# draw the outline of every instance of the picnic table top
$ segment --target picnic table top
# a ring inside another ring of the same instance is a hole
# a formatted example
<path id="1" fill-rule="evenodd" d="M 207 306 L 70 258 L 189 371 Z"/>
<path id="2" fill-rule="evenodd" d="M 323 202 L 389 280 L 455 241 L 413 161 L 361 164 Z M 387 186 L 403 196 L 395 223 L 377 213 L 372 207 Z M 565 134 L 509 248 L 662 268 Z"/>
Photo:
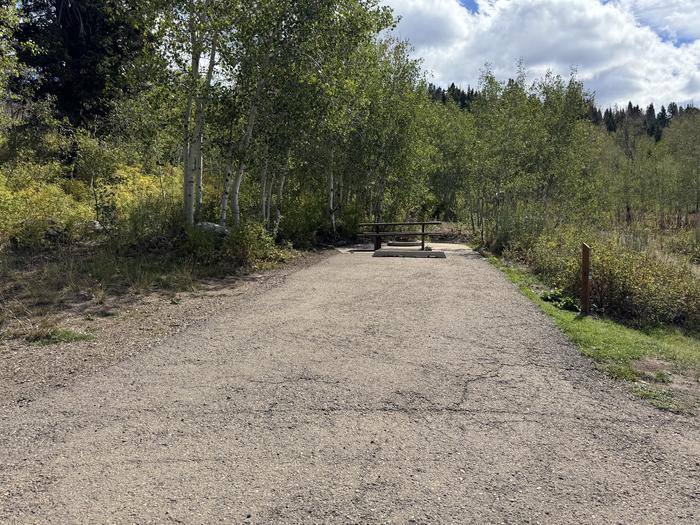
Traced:
<path id="1" fill-rule="evenodd" d="M 439 225 L 443 223 L 440 221 L 412 221 L 410 222 L 395 222 L 373 223 L 360 223 L 359 226 L 364 227 L 374 226 L 377 227 L 389 226 L 410 225 Z"/>
<path id="2" fill-rule="evenodd" d="M 386 231 L 382 232 L 359 232 L 358 235 L 365 237 L 375 237 L 408 236 L 426 236 L 435 235 L 435 232 L 397 231 Z"/>

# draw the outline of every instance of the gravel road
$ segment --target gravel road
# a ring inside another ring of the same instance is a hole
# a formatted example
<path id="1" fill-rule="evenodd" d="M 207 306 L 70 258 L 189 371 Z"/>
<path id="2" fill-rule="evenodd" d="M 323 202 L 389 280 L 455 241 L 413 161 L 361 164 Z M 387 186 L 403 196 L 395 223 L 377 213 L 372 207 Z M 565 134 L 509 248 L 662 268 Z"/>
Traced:
<path id="1" fill-rule="evenodd" d="M 495 269 L 470 250 L 452 250 L 446 259 L 373 258 L 367 253 L 340 253 L 288 276 L 283 282 L 262 292 L 231 297 L 218 315 L 132 357 L 25 405 L 0 407 L 0 522 L 5 523 L 590 523 L 697 523 L 700 518 L 700 424 L 691 417 L 661 412 L 629 396 L 627 388 L 602 376 L 564 338 L 543 314 Z"/>

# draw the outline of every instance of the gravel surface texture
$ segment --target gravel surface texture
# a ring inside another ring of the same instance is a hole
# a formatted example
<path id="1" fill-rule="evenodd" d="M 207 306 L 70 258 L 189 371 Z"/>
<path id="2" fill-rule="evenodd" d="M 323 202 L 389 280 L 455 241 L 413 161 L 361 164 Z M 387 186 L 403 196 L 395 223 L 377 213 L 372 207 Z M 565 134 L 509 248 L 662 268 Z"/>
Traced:
<path id="1" fill-rule="evenodd" d="M 474 252 L 452 249 L 446 259 L 373 258 L 367 253 L 340 253 L 299 271 L 257 293 L 229 295 L 215 305 L 218 311 L 161 342 L 26 403 L 0 406 L 0 523 L 19 523 L 697 523 L 700 518 L 700 427 L 694 418 L 659 411 L 630 396 L 626 387 L 604 377 L 566 341 L 549 320 L 495 269 Z"/>

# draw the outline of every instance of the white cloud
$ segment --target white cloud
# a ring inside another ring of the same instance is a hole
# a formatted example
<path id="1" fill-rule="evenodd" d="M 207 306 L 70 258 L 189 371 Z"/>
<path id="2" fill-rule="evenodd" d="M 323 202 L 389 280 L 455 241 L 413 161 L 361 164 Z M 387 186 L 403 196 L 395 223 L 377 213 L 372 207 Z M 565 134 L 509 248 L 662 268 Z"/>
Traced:
<path id="1" fill-rule="evenodd" d="M 400 0 L 400 10 L 395 8 L 395 12 L 402 18 L 401 25 L 401 31 L 411 35 L 411 42 L 418 47 L 436 47 L 448 45 L 451 41 L 460 39 L 468 29 L 467 21 L 464 16 L 466 10 L 456 1 L 446 2 L 442 0 L 422 0 L 418 1 Z M 434 30 L 439 27 L 439 31 Z"/>
<path id="2" fill-rule="evenodd" d="M 630 11 L 640 23 L 650 26 L 661 35 L 674 41 L 688 41 L 700 38 L 700 0 L 618 0 L 618 4 L 622 9 Z"/>
<path id="3" fill-rule="evenodd" d="M 700 35 L 699 0 L 676 0 L 676 4 L 695 8 L 685 11 L 686 18 L 695 19 L 695 24 L 690 23 L 667 6 L 675 2 L 656 0 L 620 0 L 604 3 L 598 0 L 480 0 L 478 12 L 472 13 L 455 0 L 385 0 L 402 18 L 397 31 L 399 36 L 412 42 L 432 80 L 442 85 L 454 83 L 476 86 L 482 66 L 488 62 L 499 79 L 513 76 L 516 62 L 521 58 L 532 77 L 538 76 L 549 70 L 566 76 L 573 66 L 589 90 L 595 91 L 598 104 L 625 104 L 629 99 L 643 106 L 652 101 L 658 106 L 674 100 L 683 103 L 693 100 L 700 102 Z M 650 17 L 657 22 L 653 27 L 646 22 Z"/>

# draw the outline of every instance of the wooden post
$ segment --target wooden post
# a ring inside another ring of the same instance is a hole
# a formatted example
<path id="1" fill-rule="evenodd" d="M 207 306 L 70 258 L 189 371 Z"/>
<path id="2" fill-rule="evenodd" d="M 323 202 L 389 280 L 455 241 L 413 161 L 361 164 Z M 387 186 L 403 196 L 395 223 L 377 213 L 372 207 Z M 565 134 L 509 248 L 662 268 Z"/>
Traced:
<path id="1" fill-rule="evenodd" d="M 420 226 L 422 226 L 421 243 L 421 250 L 424 251 L 425 249 L 425 223 L 424 223 Z"/>
<path id="2" fill-rule="evenodd" d="M 588 315 L 590 312 L 591 277 L 591 250 L 590 246 L 583 242 L 582 247 L 581 276 L 581 315 Z"/>
<path id="3" fill-rule="evenodd" d="M 381 249 L 381 245 L 382 243 L 380 235 L 379 237 L 380 230 L 380 226 L 377 224 L 375 228 L 375 233 L 377 233 L 374 243 L 374 249 L 375 251 Z"/>

